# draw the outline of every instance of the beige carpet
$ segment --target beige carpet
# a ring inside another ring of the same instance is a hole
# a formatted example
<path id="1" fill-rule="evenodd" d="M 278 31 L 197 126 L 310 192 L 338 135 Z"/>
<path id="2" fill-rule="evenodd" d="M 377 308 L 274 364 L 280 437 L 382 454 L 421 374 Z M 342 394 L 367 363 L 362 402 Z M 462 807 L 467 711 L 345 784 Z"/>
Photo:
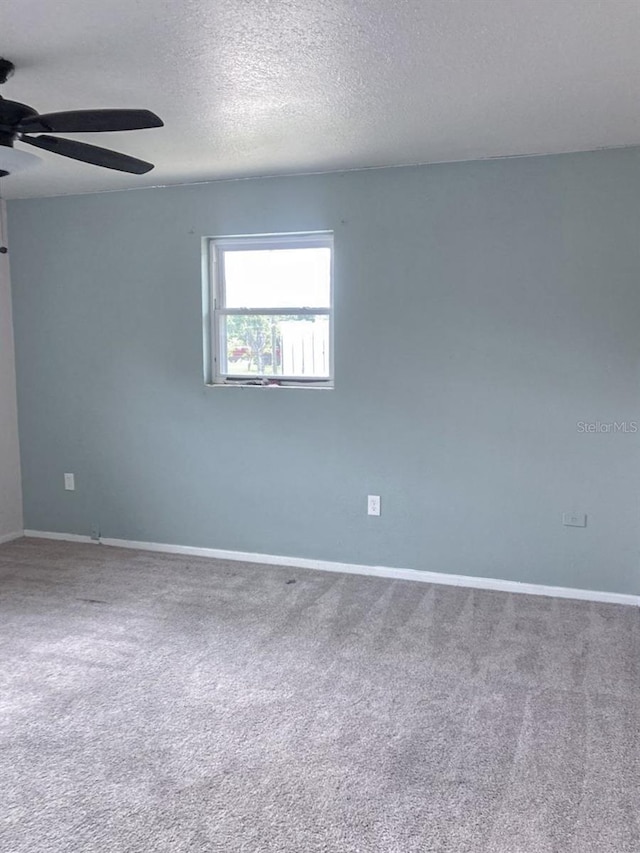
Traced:
<path id="1" fill-rule="evenodd" d="M 0 848 L 5 853 L 208 853 L 428 853 L 638 853 L 640 849 L 640 625 L 636 609 L 242 564 L 172 557 L 91 546 L 24 540 L 0 547 Z"/>

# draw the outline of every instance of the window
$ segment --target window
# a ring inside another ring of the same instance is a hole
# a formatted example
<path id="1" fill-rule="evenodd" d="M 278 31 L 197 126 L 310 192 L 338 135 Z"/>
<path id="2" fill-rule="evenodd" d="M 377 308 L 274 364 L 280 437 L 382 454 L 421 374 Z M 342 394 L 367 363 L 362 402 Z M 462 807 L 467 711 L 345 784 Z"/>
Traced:
<path id="1" fill-rule="evenodd" d="M 205 373 L 208 384 L 265 384 L 331 387 L 333 375 L 332 354 L 332 270 L 333 238 L 331 233 L 216 238 L 208 240 L 208 285 L 205 297 Z"/>

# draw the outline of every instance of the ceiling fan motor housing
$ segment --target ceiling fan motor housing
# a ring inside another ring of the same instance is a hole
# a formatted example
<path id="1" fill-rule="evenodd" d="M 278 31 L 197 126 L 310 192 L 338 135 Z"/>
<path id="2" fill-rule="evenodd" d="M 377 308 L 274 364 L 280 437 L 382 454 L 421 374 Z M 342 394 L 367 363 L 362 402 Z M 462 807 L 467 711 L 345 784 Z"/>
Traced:
<path id="1" fill-rule="evenodd" d="M 37 115 L 37 111 L 27 105 L 17 102 L 6 100 L 0 96 L 0 145 L 12 145 L 16 135 L 15 126 L 24 119 L 28 117 Z"/>
<path id="2" fill-rule="evenodd" d="M 38 164 L 39 159 L 28 153 L 14 148 L 14 141 L 17 135 L 15 125 L 26 118 L 37 115 L 36 111 L 30 106 L 16 102 L 5 100 L 0 95 L 0 179 L 14 173 Z"/>

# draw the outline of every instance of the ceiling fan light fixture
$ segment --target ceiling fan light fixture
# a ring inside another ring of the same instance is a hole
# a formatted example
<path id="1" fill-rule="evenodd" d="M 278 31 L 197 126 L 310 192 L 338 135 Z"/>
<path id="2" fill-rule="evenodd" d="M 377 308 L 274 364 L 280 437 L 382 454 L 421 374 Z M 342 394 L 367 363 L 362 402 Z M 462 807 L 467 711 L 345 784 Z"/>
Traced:
<path id="1" fill-rule="evenodd" d="M 4 145 L 0 145 L 0 177 L 17 173 L 37 165 L 42 162 L 41 158 L 28 152 L 12 148 Z"/>

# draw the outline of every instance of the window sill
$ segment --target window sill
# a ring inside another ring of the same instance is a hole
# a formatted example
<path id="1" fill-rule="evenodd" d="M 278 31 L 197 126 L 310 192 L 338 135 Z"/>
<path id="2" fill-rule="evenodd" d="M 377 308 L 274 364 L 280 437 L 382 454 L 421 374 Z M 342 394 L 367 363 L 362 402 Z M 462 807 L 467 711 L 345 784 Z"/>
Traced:
<path id="1" fill-rule="evenodd" d="M 248 389 L 269 390 L 273 389 L 286 390 L 300 390 L 329 391 L 334 390 L 334 384 L 301 383 L 299 384 L 292 383 L 286 384 L 251 384 L 239 382 L 218 382 L 214 383 L 205 383 L 205 387 L 209 389 L 224 389 L 233 388 Z"/>

